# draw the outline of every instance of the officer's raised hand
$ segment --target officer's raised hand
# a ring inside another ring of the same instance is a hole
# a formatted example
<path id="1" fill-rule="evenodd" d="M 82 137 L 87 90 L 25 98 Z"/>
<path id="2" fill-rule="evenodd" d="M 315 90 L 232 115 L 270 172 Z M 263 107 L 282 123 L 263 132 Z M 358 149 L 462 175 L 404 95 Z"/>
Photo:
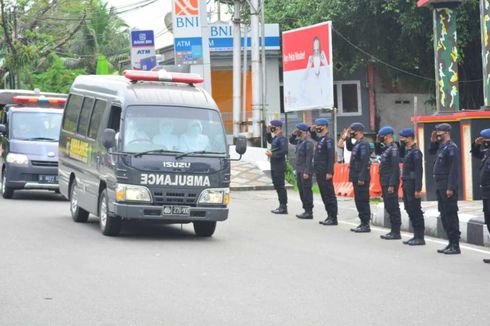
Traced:
<path id="1" fill-rule="evenodd" d="M 435 129 L 433 132 L 432 130 L 431 137 L 430 141 L 433 143 L 437 142 L 437 132 Z"/>
<path id="2" fill-rule="evenodd" d="M 484 138 L 482 137 L 478 137 L 477 139 L 476 137 L 475 143 L 478 145 L 482 145 L 484 141 Z"/>

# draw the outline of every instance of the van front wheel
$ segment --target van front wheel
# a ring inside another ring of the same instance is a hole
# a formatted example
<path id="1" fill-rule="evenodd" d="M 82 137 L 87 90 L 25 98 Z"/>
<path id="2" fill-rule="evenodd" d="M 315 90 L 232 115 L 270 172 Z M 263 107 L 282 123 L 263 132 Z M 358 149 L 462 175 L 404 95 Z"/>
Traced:
<path id="1" fill-rule="evenodd" d="M 193 222 L 194 230 L 197 236 L 204 237 L 210 237 L 214 234 L 216 227 L 216 222 Z"/>
<path id="2" fill-rule="evenodd" d="M 87 222 L 89 216 L 89 212 L 83 209 L 78 206 L 79 202 L 79 194 L 78 190 L 76 186 L 76 182 L 74 179 L 70 187 L 70 210 L 72 218 L 75 222 L 79 223 L 83 223 Z"/>
<path id="3" fill-rule="evenodd" d="M 99 207 L 100 225 L 101 231 L 104 235 L 111 236 L 116 236 L 120 233 L 121 225 L 121 218 L 116 216 L 111 216 L 109 212 L 108 197 L 106 188 L 100 193 L 99 203 Z"/>
<path id="4" fill-rule="evenodd" d="M 7 170 L 3 169 L 1 177 L 1 193 L 3 198 L 8 199 L 12 198 L 14 192 L 13 188 L 7 186 L 6 171 Z"/>

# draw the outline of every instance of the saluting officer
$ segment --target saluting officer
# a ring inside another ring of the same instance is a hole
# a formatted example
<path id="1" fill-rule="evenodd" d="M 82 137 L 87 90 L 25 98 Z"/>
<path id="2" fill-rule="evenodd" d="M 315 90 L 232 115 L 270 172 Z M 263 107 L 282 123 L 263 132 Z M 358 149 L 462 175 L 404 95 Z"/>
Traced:
<path id="1" fill-rule="evenodd" d="M 285 173 L 287 166 L 286 161 L 286 157 L 288 150 L 288 145 L 287 140 L 282 133 L 282 122 L 279 120 L 272 120 L 267 128 L 266 138 L 267 142 L 271 144 L 271 149 L 266 151 L 266 156 L 270 157 L 271 169 L 271 174 L 274 187 L 278 195 L 280 205 L 277 209 L 270 211 L 275 214 L 287 214 L 287 193 L 285 187 Z"/>
<path id="2" fill-rule="evenodd" d="M 425 231 L 425 226 L 423 212 L 421 207 L 423 168 L 423 154 L 418 148 L 415 142 L 414 130 L 410 128 L 405 128 L 400 131 L 400 142 L 402 149 L 403 156 L 402 185 L 404 206 L 412 225 L 414 231 L 414 235 L 409 241 L 403 241 L 403 243 L 412 246 L 421 245 L 425 245 L 424 235 Z"/>
<path id="3" fill-rule="evenodd" d="M 401 239 L 400 231 L 401 221 L 401 216 L 398 199 L 398 192 L 400 180 L 400 170 L 399 166 L 400 160 L 400 156 L 398 147 L 393 138 L 394 133 L 394 129 L 388 125 L 379 130 L 377 137 L 378 139 L 378 144 L 382 151 L 380 160 L 379 171 L 379 177 L 382 188 L 382 195 L 385 209 L 388 212 L 391 224 L 391 231 L 385 235 L 379 236 L 383 239 L 388 240 L 394 240 Z"/>
<path id="4" fill-rule="evenodd" d="M 313 204 L 312 181 L 312 174 L 313 166 L 312 168 L 314 144 L 309 136 L 309 126 L 304 123 L 298 123 L 295 130 L 292 134 L 289 140 L 291 144 L 296 145 L 296 157 L 295 161 L 296 177 L 301 201 L 302 201 L 304 212 L 295 216 L 301 219 L 313 219 Z"/>
<path id="5" fill-rule="evenodd" d="M 485 129 L 480 132 L 480 137 L 478 137 L 472 145 L 472 155 L 477 158 L 481 159 L 479 179 L 480 180 L 481 192 L 482 197 L 485 222 L 490 233 L 490 129 Z M 484 259 L 483 261 L 486 263 L 490 263 L 490 259 Z"/>
<path id="6" fill-rule="evenodd" d="M 324 118 L 317 118 L 312 128 L 312 137 L 317 143 L 314 158 L 314 166 L 316 178 L 324 205 L 327 212 L 327 218 L 319 223 L 323 225 L 337 225 L 338 206 L 333 181 L 335 158 L 335 144 L 333 138 L 328 136 L 328 120 Z"/>
<path id="7" fill-rule="evenodd" d="M 358 227 L 350 229 L 354 232 L 361 233 L 370 232 L 370 224 L 371 212 L 369 202 L 370 172 L 370 147 L 368 142 L 364 137 L 365 126 L 361 123 L 353 123 L 347 131 L 348 136 L 345 140 L 347 149 L 351 151 L 349 178 L 353 185 L 355 202 L 361 223 Z M 352 143 L 352 140 L 356 140 L 355 144 Z"/>
<path id="8" fill-rule="evenodd" d="M 432 132 L 429 153 L 433 155 L 437 155 L 433 168 L 433 175 L 436 185 L 436 190 L 438 205 L 442 223 L 449 240 L 449 244 L 444 248 L 436 251 L 439 253 L 450 254 L 460 254 L 459 240 L 460 236 L 458 210 L 458 180 L 460 161 L 459 147 L 450 139 L 451 126 L 446 123 L 442 123 L 435 126 L 435 130 Z"/>

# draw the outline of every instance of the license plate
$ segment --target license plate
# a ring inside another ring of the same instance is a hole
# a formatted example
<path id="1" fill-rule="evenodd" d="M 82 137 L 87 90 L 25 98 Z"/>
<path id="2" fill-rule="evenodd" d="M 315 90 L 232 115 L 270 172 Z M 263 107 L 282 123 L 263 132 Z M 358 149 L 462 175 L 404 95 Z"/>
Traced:
<path id="1" fill-rule="evenodd" d="M 39 175 L 39 182 L 42 183 L 50 184 L 54 184 L 58 183 L 57 176 L 53 175 Z"/>
<path id="2" fill-rule="evenodd" d="M 189 216 L 190 214 L 190 207 L 188 206 L 167 205 L 166 206 L 165 204 L 162 208 L 162 215 L 170 215 L 185 216 Z"/>

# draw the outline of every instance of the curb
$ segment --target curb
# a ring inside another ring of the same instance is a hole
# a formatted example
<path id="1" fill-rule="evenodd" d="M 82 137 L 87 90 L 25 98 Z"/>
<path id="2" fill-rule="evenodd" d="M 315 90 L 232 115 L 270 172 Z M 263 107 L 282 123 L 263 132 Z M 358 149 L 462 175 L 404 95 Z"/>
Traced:
<path id="1" fill-rule="evenodd" d="M 490 235 L 487 229 L 486 225 L 481 217 L 469 214 L 459 212 L 459 220 L 461 236 L 461 241 L 471 244 L 490 247 Z M 425 228 L 425 234 L 436 238 L 447 239 L 446 233 L 443 228 L 441 219 L 437 210 L 432 208 L 428 209 L 422 208 L 424 212 Z M 384 208 L 383 202 L 376 205 L 373 211 L 372 224 L 390 229 L 391 225 L 388 214 Z M 400 207 L 402 223 L 401 230 L 408 232 L 413 232 L 408 215 L 404 209 L 403 203 L 400 203 Z"/>
<path id="2" fill-rule="evenodd" d="M 267 190 L 275 190 L 273 185 L 263 185 L 259 186 L 231 186 L 230 189 L 232 191 L 251 191 L 258 190 L 256 191 Z M 291 189 L 293 189 L 293 186 L 291 185 L 287 185 L 285 186 L 286 190 Z"/>

